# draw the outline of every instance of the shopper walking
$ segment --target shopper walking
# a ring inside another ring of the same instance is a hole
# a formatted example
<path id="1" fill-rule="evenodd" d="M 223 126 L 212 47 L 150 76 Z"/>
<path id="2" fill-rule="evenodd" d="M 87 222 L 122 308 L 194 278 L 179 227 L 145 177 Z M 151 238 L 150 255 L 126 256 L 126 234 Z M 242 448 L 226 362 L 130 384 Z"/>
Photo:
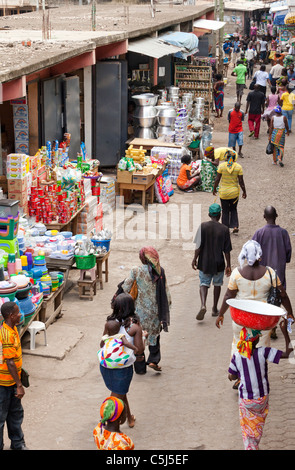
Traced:
<path id="1" fill-rule="evenodd" d="M 221 163 L 218 168 L 213 190 L 213 195 L 217 195 L 217 188 L 219 185 L 219 194 L 222 210 L 222 223 L 229 228 L 233 228 L 233 233 L 238 233 L 239 229 L 239 224 L 237 208 L 238 202 L 239 201 L 240 187 L 242 190 L 242 196 L 245 200 L 247 196 L 243 176 L 243 170 L 241 165 L 236 162 L 236 152 L 228 151 L 226 155 L 226 161 Z"/>
<path id="2" fill-rule="evenodd" d="M 204 222 L 200 225 L 194 240 L 196 247 L 194 257 L 192 263 L 192 268 L 199 271 L 200 291 L 201 307 L 196 317 L 197 320 L 203 320 L 205 314 L 207 310 L 206 302 L 208 293 L 211 283 L 213 284 L 213 301 L 212 316 L 218 316 L 218 303 L 223 282 L 224 275 L 229 276 L 231 272 L 230 257 L 230 253 L 232 249 L 229 230 L 227 227 L 220 223 L 221 206 L 215 203 L 209 206 L 209 213 L 210 221 Z"/>
<path id="3" fill-rule="evenodd" d="M 124 281 L 123 288 L 124 292 L 130 292 L 135 280 L 138 293 L 135 302 L 135 311 L 140 320 L 142 328 L 148 333 L 147 340 L 147 344 L 149 351 L 149 355 L 146 361 L 144 353 L 137 360 L 134 365 L 135 372 L 141 374 L 146 373 L 146 365 L 158 372 L 162 370 L 159 364 L 161 358 L 160 343 L 160 334 L 162 330 L 167 331 L 170 323 L 170 309 L 171 301 L 170 292 L 166 281 L 165 270 L 160 266 L 159 254 L 155 248 L 148 246 L 142 248 L 139 253 L 139 257 L 142 263 L 141 266 L 132 268 L 129 277 Z"/>
<path id="4" fill-rule="evenodd" d="M 276 165 L 279 160 L 279 166 L 283 167 L 284 165 L 283 161 L 285 142 L 285 138 L 286 134 L 289 135 L 289 129 L 288 122 L 286 117 L 282 115 L 282 111 L 280 106 L 276 106 L 274 110 L 275 113 L 270 122 L 269 133 L 269 140 L 273 146 L 273 164 Z"/>
<path id="5" fill-rule="evenodd" d="M 239 148 L 238 152 L 238 156 L 242 158 L 243 156 L 242 152 L 243 142 L 243 130 L 244 112 L 240 108 L 240 103 L 236 101 L 234 108 L 229 111 L 228 116 L 229 126 L 228 131 L 229 129 L 229 135 L 228 146 L 233 148 L 234 151 L 236 151 L 236 144 Z"/>
<path id="6" fill-rule="evenodd" d="M 250 92 L 247 97 L 246 114 L 249 112 L 248 119 L 248 123 L 250 132 L 249 137 L 254 135 L 254 139 L 258 139 L 259 135 L 261 120 L 261 115 L 263 114 L 265 105 L 265 95 L 260 90 L 259 85 L 255 84 L 254 87 L 254 91 Z"/>
<path id="7" fill-rule="evenodd" d="M 256 84 L 260 86 L 260 91 L 261 91 L 266 95 L 267 84 L 269 83 L 270 84 L 268 71 L 267 73 L 266 70 L 266 66 L 263 64 L 262 64 L 259 71 L 255 72 L 254 77 L 255 81 L 256 79 Z"/>
<path id="8" fill-rule="evenodd" d="M 20 338 L 16 326 L 20 322 L 21 316 L 18 305 L 14 302 L 5 302 L 1 307 L 1 313 L 4 319 L 3 325 L 0 330 L 0 343 L 2 346 L 2 352 L 0 358 L 0 450 L 3 450 L 4 445 L 3 436 L 5 422 L 7 424 L 8 436 L 11 442 L 10 448 L 14 450 L 27 450 L 22 429 L 22 425 L 24 412 L 21 400 L 25 394 L 24 388 L 21 381 L 22 359 L 22 352 Z"/>
<path id="9" fill-rule="evenodd" d="M 289 132 L 290 134 L 292 126 L 293 108 L 294 110 L 295 97 L 294 93 L 291 92 L 289 87 L 287 86 L 285 91 L 281 96 L 279 99 L 279 105 L 281 106 L 282 110 L 282 115 L 286 117 L 288 121 L 288 124 Z"/>
<path id="10" fill-rule="evenodd" d="M 232 76 L 236 76 L 236 89 L 237 101 L 241 104 L 243 94 L 246 87 L 246 81 L 247 67 L 240 61 L 239 60 L 238 64 L 233 70 L 231 74 Z"/>
<path id="11" fill-rule="evenodd" d="M 262 253 L 260 263 L 265 266 L 269 266 L 276 270 L 280 281 L 286 290 L 286 264 L 291 262 L 292 250 L 290 237 L 286 229 L 282 228 L 276 222 L 278 215 L 276 209 L 272 206 L 267 206 L 264 211 L 264 215 L 263 216 L 266 222 L 264 226 L 256 231 L 253 236 L 253 240 L 257 241 L 261 245 Z"/>

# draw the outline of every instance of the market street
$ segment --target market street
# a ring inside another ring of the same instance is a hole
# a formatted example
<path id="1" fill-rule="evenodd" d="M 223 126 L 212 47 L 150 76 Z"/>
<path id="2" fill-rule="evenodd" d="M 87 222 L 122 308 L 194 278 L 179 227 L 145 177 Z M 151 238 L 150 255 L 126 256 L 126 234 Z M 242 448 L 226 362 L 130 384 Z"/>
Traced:
<path id="1" fill-rule="evenodd" d="M 134 440 L 136 450 L 243 450 L 238 414 L 238 395 L 227 378 L 232 334 L 230 314 L 226 313 L 224 325 L 219 331 L 211 314 L 212 288 L 209 292 L 208 310 L 203 321 L 198 322 L 195 318 L 200 305 L 197 274 L 192 270 L 193 244 L 191 250 L 183 249 L 183 240 L 167 239 L 149 239 L 139 226 L 140 240 L 112 240 L 109 267 L 109 280 L 91 301 L 79 300 L 76 284 L 64 297 L 62 317 L 48 328 L 48 347 L 43 346 L 42 333 L 37 338 L 37 349 L 29 354 L 24 346 L 24 367 L 29 371 L 31 384 L 23 400 L 25 415 L 23 428 L 28 448 L 36 450 L 95 450 L 92 432 L 98 421 L 100 404 L 108 394 L 98 369 L 97 352 L 106 317 L 110 312 L 110 302 L 119 282 L 127 276 L 131 267 L 139 264 L 138 252 L 143 245 L 152 244 L 159 250 L 161 264 L 165 269 L 172 297 L 171 325 L 168 333 L 161 333 L 162 357 L 160 374 L 150 370 L 143 376 L 134 376 L 128 395 L 132 413 L 136 415 L 136 424 L 132 430 L 125 423 L 121 429 Z M 273 204 L 279 213 L 278 223 L 288 230 L 292 241 L 294 230 L 293 180 L 290 176 L 293 163 L 292 149 L 295 143 L 294 133 L 287 138 L 284 168 L 271 166 L 271 158 L 265 152 L 267 142 L 266 125 L 262 124 L 260 139 L 255 141 L 248 138 L 248 125 L 244 122 L 244 159 L 239 160 L 243 168 L 248 198 L 239 202 L 240 233 L 233 237 L 232 268 L 237 265 L 237 257 L 242 246 L 264 222 L 263 211 L 266 205 Z M 261 450 L 295 450 L 295 408 L 293 402 L 295 376 L 293 360 L 282 360 L 279 365 L 270 364 L 270 409 L 260 446 Z M 225 91 L 225 116 L 214 126 L 213 143 L 216 147 L 227 145 L 227 110 L 233 106 L 235 99 L 235 80 L 231 76 Z M 202 221 L 208 220 L 208 207 L 216 199 L 209 193 L 199 192 L 184 194 L 176 190 L 168 204 L 201 204 Z M 287 269 L 287 292 L 295 309 L 295 272 L 294 255 Z M 277 340 L 271 342 L 273 347 L 283 347 L 283 337 L 279 330 Z M 72 270 L 70 279 L 75 282 L 79 272 Z M 223 296 L 227 283 L 226 279 L 222 291 Z"/>

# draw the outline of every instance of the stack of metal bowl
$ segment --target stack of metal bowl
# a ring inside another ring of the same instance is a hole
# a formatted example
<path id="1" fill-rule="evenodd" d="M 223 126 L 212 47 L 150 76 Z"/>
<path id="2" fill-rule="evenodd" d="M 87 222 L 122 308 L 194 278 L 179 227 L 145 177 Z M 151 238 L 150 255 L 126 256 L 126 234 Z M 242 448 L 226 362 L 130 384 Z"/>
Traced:
<path id="1" fill-rule="evenodd" d="M 176 108 L 174 107 L 172 102 L 166 102 L 161 105 L 156 107 L 158 112 L 157 117 L 158 126 L 157 129 L 157 137 L 169 136 L 169 141 L 171 141 L 174 131 L 176 115 Z"/>
<path id="2" fill-rule="evenodd" d="M 194 112 L 194 116 L 197 120 L 202 121 L 204 120 L 204 114 L 205 102 L 204 98 L 198 97 L 195 101 Z"/>
<path id="3" fill-rule="evenodd" d="M 135 135 L 140 138 L 151 139 L 155 138 L 154 126 L 155 126 L 157 118 L 157 112 L 156 105 L 158 100 L 158 96 L 151 93 L 143 93 L 145 94 L 136 95 L 132 96 L 132 100 L 135 102 L 136 106 L 133 116 L 135 128 Z"/>
<path id="4" fill-rule="evenodd" d="M 179 91 L 179 87 L 171 86 L 168 89 L 168 101 L 171 101 L 175 107 L 179 107 L 180 103 Z"/>

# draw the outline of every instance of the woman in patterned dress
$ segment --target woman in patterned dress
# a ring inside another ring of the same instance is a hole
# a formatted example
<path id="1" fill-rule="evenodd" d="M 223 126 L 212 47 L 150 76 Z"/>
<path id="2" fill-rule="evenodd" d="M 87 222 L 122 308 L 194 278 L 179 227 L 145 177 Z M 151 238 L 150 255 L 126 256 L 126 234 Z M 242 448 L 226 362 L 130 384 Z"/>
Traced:
<path id="1" fill-rule="evenodd" d="M 166 280 L 165 271 L 160 265 L 158 252 L 152 247 L 147 246 L 141 249 L 139 253 L 139 257 L 142 263 L 141 266 L 132 268 L 129 277 L 124 281 L 123 290 L 128 293 L 136 280 L 138 293 L 135 302 L 135 312 L 139 318 L 142 329 L 148 333 L 147 339 L 147 343 L 149 350 L 149 356 L 145 362 L 145 355 L 138 356 L 134 366 L 135 372 L 139 374 L 146 374 L 146 365 L 158 372 L 162 371 L 159 363 L 161 358 L 160 347 L 160 334 L 162 330 L 167 331 L 170 323 L 170 317 L 169 308 L 171 304 L 171 299 L 169 289 Z"/>
<path id="2" fill-rule="evenodd" d="M 213 93 L 215 105 L 216 115 L 217 119 L 218 118 L 222 117 L 224 106 L 224 87 L 225 85 L 221 74 L 217 74 L 216 77 L 216 81 L 213 87 Z"/>

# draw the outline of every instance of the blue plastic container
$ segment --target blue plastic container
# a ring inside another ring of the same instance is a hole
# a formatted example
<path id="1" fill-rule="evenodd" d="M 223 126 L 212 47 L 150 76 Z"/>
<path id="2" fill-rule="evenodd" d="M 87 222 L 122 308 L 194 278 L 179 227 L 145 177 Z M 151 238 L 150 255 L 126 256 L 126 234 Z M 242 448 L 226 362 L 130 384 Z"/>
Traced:
<path id="1" fill-rule="evenodd" d="M 109 240 L 99 240 L 91 239 L 92 243 L 96 246 L 105 247 L 108 252 L 110 248 L 110 242 L 111 242 L 110 238 Z"/>

